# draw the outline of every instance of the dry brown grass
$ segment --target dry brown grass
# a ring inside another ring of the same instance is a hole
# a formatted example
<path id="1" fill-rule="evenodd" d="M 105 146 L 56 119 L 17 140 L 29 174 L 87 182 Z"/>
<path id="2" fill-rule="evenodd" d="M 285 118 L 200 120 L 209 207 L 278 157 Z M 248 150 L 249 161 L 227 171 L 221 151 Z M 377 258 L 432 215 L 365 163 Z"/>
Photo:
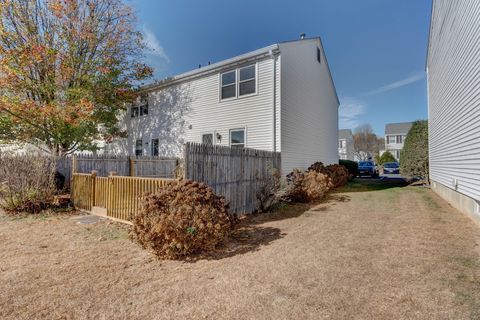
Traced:
<path id="1" fill-rule="evenodd" d="M 191 262 L 160 261 L 127 239 L 127 231 L 122 227 L 105 221 L 89 225 L 80 225 L 71 217 L 20 218 L 0 218 L 0 319 L 8 319 L 223 319 L 474 319 L 479 317 L 480 267 L 477 246 L 478 227 L 469 219 L 446 204 L 429 190 L 406 187 L 372 191 L 336 193 L 327 201 L 302 214 L 305 204 L 285 209 L 276 214 L 260 216 L 243 222 L 226 249 L 211 256 Z"/>

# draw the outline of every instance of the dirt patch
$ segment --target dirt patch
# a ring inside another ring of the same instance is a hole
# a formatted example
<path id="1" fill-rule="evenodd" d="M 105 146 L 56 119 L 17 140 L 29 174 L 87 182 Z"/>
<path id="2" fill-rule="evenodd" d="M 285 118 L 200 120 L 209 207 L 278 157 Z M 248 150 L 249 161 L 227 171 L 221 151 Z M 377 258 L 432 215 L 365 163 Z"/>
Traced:
<path id="1" fill-rule="evenodd" d="M 208 257 L 189 262 L 159 261 L 127 239 L 127 227 L 104 220 L 83 225 L 70 216 L 34 218 L 0 218 L 0 318 L 7 319 L 234 319 L 468 319 L 479 317 L 480 285 L 480 262 L 476 251 L 479 228 L 465 216 L 449 206 L 426 188 L 397 187 L 387 188 L 358 185 L 348 187 L 307 211 L 304 205 L 283 208 L 277 213 L 255 217 L 243 222 L 226 248 Z"/>

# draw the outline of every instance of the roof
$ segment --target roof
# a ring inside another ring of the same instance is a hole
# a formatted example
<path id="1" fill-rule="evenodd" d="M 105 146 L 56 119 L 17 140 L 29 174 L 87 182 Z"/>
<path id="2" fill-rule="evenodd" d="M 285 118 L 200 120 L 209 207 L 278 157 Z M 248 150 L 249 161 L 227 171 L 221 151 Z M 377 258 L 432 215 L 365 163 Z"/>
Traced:
<path id="1" fill-rule="evenodd" d="M 350 129 L 340 129 L 338 132 L 339 139 L 346 139 L 352 136 L 352 130 Z"/>
<path id="2" fill-rule="evenodd" d="M 168 77 L 140 87 L 139 91 L 143 92 L 147 91 L 151 91 L 177 83 L 197 78 L 208 74 L 217 73 L 222 70 L 228 68 L 250 61 L 254 61 L 261 58 L 274 55 L 279 52 L 279 45 L 281 44 L 311 41 L 319 41 L 322 48 L 324 48 L 320 37 L 313 37 L 309 38 L 285 41 L 265 47 L 240 55 L 215 63 L 177 75 L 172 77 Z M 328 71 L 333 87 L 338 104 L 340 104 L 339 100 L 330 70 L 327 59 L 325 54 L 325 59 Z"/>
<path id="3" fill-rule="evenodd" d="M 413 123 L 411 122 L 406 122 L 404 123 L 390 123 L 385 125 L 385 135 L 400 134 L 407 134 L 412 126 Z"/>

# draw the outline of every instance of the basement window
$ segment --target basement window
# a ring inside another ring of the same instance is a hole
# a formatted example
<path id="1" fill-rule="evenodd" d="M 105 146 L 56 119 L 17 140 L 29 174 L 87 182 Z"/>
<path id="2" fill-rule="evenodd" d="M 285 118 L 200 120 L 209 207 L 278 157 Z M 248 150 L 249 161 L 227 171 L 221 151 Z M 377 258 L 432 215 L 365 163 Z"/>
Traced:
<path id="1" fill-rule="evenodd" d="M 209 134 L 203 134 L 202 137 L 202 143 L 205 144 L 209 145 L 213 145 L 213 134 L 211 133 L 207 133 Z"/>

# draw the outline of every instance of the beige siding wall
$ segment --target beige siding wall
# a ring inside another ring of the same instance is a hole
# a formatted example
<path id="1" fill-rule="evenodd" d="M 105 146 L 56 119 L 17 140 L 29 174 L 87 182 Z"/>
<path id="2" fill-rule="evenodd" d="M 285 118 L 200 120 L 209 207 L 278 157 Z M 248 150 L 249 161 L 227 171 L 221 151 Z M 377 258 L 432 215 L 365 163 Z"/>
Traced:
<path id="1" fill-rule="evenodd" d="M 476 200 L 480 200 L 480 2 L 476 0 L 433 0 L 433 6 L 427 66 L 428 76 L 430 167 L 430 179 Z"/>
<path id="2" fill-rule="evenodd" d="M 280 50 L 282 54 L 281 79 L 281 122 L 282 168 L 285 174 L 295 168 L 305 169 L 315 161 L 321 161 L 327 164 L 338 162 L 338 104 L 333 83 L 330 77 L 324 53 L 319 40 L 315 39 L 291 43 L 280 44 Z M 322 50 L 321 63 L 317 62 L 317 46 Z"/>

